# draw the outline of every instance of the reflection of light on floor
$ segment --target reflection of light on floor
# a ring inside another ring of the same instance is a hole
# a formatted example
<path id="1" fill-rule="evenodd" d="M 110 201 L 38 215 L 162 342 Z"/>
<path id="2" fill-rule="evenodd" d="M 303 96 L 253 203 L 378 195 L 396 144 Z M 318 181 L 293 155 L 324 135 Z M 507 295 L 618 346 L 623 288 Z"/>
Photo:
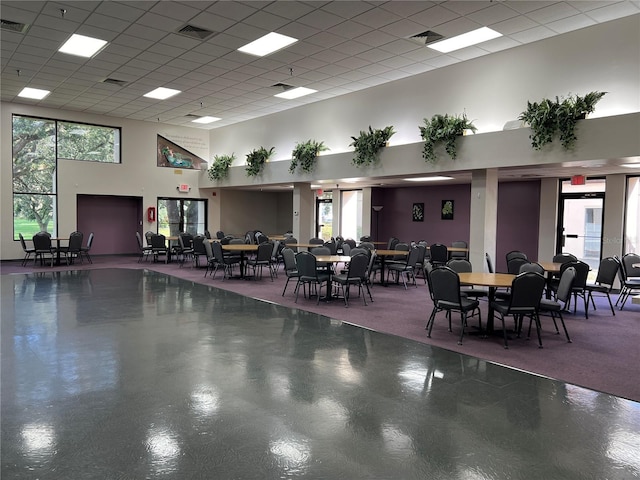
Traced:
<path id="1" fill-rule="evenodd" d="M 418 392 L 422 392 L 425 386 L 425 381 L 428 374 L 428 370 L 424 365 L 413 362 L 409 362 L 400 370 L 399 375 L 403 385 L 410 389 Z"/>
<path id="2" fill-rule="evenodd" d="M 162 467 L 166 464 L 173 462 L 177 458 L 180 453 L 180 446 L 175 435 L 167 429 L 162 430 L 154 429 L 149 432 L 147 443 L 148 449 L 154 456 L 154 466 L 163 468 Z"/>
<path id="3" fill-rule="evenodd" d="M 321 421 L 314 421 L 314 430 L 320 435 L 333 435 L 336 431 L 344 429 L 348 416 L 346 411 L 342 404 L 329 397 L 325 396 L 319 399 L 314 406 L 317 410 L 318 418 L 321 418 Z"/>
<path id="4" fill-rule="evenodd" d="M 217 411 L 219 406 L 219 399 L 218 395 L 213 388 L 206 386 L 200 386 L 198 390 L 192 392 L 191 395 L 192 406 L 196 414 L 207 416 L 211 415 Z"/>
<path id="5" fill-rule="evenodd" d="M 270 442 L 270 450 L 273 455 L 277 457 L 287 474 L 302 474 L 306 473 L 310 456 L 310 450 L 306 442 L 288 438 Z"/>
<path id="6" fill-rule="evenodd" d="M 27 454 L 36 454 L 40 455 L 48 453 L 53 453 L 53 449 L 55 442 L 55 432 L 52 426 L 46 425 L 31 424 L 25 426 L 22 431 L 22 436 L 24 441 L 25 449 Z"/>
<path id="7" fill-rule="evenodd" d="M 640 445 L 640 435 L 631 432 L 623 431 L 613 432 L 610 438 L 609 444 L 607 450 L 607 456 L 613 460 L 617 465 L 625 465 L 627 469 L 633 469 L 635 474 L 634 477 L 640 475 L 640 455 L 638 452 L 638 445 Z"/>
<path id="8" fill-rule="evenodd" d="M 403 456 L 410 457 L 413 453 L 413 445 L 411 437 L 410 437 L 399 430 L 394 426 L 390 425 L 384 425 L 382 431 L 382 438 L 384 442 L 385 448 L 388 453 L 395 456 Z"/>
<path id="9" fill-rule="evenodd" d="M 355 383 L 359 384 L 361 381 L 361 373 L 354 369 L 349 359 L 348 352 L 344 349 L 337 359 L 336 366 L 336 374 L 342 381 L 350 383 Z"/>

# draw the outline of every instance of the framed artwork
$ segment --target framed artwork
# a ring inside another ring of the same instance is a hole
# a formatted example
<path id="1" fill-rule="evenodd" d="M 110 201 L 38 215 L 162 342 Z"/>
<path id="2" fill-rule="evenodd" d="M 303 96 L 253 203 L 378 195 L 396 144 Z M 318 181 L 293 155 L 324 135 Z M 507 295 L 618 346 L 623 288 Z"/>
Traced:
<path id="1" fill-rule="evenodd" d="M 454 201 L 452 200 L 442 200 L 441 215 L 441 219 L 444 220 L 453 220 L 454 218 Z"/>
<path id="2" fill-rule="evenodd" d="M 157 167 L 165 167 L 187 169 L 206 169 L 208 165 L 206 161 L 160 135 L 157 135 Z"/>
<path id="3" fill-rule="evenodd" d="M 413 203 L 412 212 L 412 219 L 414 222 L 419 221 L 421 222 L 424 221 L 424 203 Z"/>

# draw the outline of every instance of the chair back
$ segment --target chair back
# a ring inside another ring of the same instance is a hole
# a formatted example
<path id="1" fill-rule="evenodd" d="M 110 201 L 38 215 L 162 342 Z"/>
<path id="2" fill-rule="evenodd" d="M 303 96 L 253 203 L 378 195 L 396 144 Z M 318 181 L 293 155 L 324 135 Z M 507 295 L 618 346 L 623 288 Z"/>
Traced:
<path id="1" fill-rule="evenodd" d="M 192 247 L 193 238 L 194 238 L 191 234 L 183 232 L 178 235 L 179 244 L 182 251 L 183 250 L 188 249 Z"/>
<path id="2" fill-rule="evenodd" d="M 89 249 L 90 251 L 94 238 L 94 232 L 90 232 L 87 242 L 86 247 L 87 252 Z"/>
<path id="3" fill-rule="evenodd" d="M 370 251 L 376 250 L 375 249 L 375 247 L 373 243 L 372 242 L 364 241 L 359 243 L 359 248 L 364 248 Z"/>
<path id="4" fill-rule="evenodd" d="M 138 245 L 141 251 L 144 248 L 142 240 L 142 238 L 139 232 L 136 231 L 136 237 L 138 244 Z"/>
<path id="5" fill-rule="evenodd" d="M 559 253 L 561 254 L 556 254 L 552 259 L 553 264 L 554 263 L 559 263 L 563 264 L 572 261 L 576 261 L 577 259 L 578 258 L 574 255 L 569 253 Z"/>
<path id="6" fill-rule="evenodd" d="M 539 273 L 543 275 L 545 274 L 545 270 L 539 263 L 533 262 L 529 262 L 521 265 L 518 273 L 529 272 L 534 272 Z"/>
<path id="7" fill-rule="evenodd" d="M 619 263 L 612 257 L 608 257 L 603 259 L 602 259 L 599 265 L 598 271 L 595 283 L 601 285 L 605 285 L 612 288 L 619 269 Z"/>
<path id="8" fill-rule="evenodd" d="M 370 254 L 371 250 L 359 247 L 357 247 L 350 250 L 350 256 L 352 257 L 360 253 L 365 253 L 368 255 Z"/>
<path id="9" fill-rule="evenodd" d="M 206 241 L 204 242 L 203 242 L 205 253 L 207 260 L 215 259 L 214 258 L 212 246 L 212 242 Z M 220 242 L 216 242 L 214 243 L 218 243 Z"/>
<path id="10" fill-rule="evenodd" d="M 312 237 L 314 238 L 310 238 L 308 243 L 310 244 L 319 245 L 324 245 L 324 243 L 325 243 L 323 239 L 318 237 Z"/>
<path id="11" fill-rule="evenodd" d="M 297 253 L 295 258 L 298 271 L 302 279 L 317 279 L 317 263 L 315 255 L 306 251 L 302 251 Z"/>
<path id="12" fill-rule="evenodd" d="M 453 258 L 461 258 L 468 259 L 468 251 L 451 251 L 450 253 L 450 257 Z M 458 240 L 459 241 L 454 241 L 451 243 L 451 247 L 468 249 L 468 244 L 466 241 Z"/>
<path id="13" fill-rule="evenodd" d="M 151 247 L 154 249 L 166 249 L 166 237 L 162 234 L 153 234 L 151 237 Z"/>
<path id="14" fill-rule="evenodd" d="M 325 242 L 324 245 L 326 247 L 329 249 L 331 255 L 336 255 L 337 253 L 337 245 L 335 241 L 331 241 L 329 242 Z"/>
<path id="15" fill-rule="evenodd" d="M 253 231 L 247 231 L 245 234 L 243 243 L 248 244 L 255 244 L 255 232 Z"/>
<path id="16" fill-rule="evenodd" d="M 343 255 L 348 256 L 350 256 L 351 248 L 350 244 L 343 242 L 342 245 L 342 251 Z"/>
<path id="17" fill-rule="evenodd" d="M 83 232 L 75 231 L 70 234 L 69 238 L 68 247 L 68 251 L 77 253 L 81 251 L 83 239 Z"/>
<path id="18" fill-rule="evenodd" d="M 369 235 L 364 235 L 359 238 L 360 242 L 372 242 L 373 240 L 373 238 Z"/>
<path id="19" fill-rule="evenodd" d="M 401 242 L 400 241 L 397 237 L 392 236 L 388 241 L 387 245 L 387 249 L 391 250 L 395 249 L 396 245 Z"/>
<path id="20" fill-rule="evenodd" d="M 256 257 L 256 262 L 270 262 L 273 250 L 273 244 L 269 242 L 265 242 L 258 245 Z"/>
<path id="21" fill-rule="evenodd" d="M 398 251 L 409 252 L 410 248 L 409 244 L 399 242 L 395 244 L 395 246 L 391 249 Z M 398 255 L 395 255 L 391 258 L 396 261 L 403 261 L 407 259 L 408 255 L 402 254 Z"/>
<path id="22" fill-rule="evenodd" d="M 348 244 L 352 249 L 355 248 L 356 248 L 356 242 L 355 240 L 351 238 L 346 238 L 343 243 L 343 248 L 344 246 L 344 244 Z"/>
<path id="23" fill-rule="evenodd" d="M 633 253 L 628 253 L 622 256 L 622 263 L 624 267 L 626 276 L 627 278 L 636 277 L 640 277 L 640 267 L 633 267 L 634 264 L 640 264 L 640 255 Z"/>
<path id="24" fill-rule="evenodd" d="M 421 251 L 418 249 L 414 247 L 409 250 L 409 253 L 410 254 L 406 255 L 406 265 L 415 269 L 416 269 L 419 262 L 419 260 L 421 256 Z"/>
<path id="25" fill-rule="evenodd" d="M 513 257 L 507 261 L 507 270 L 509 274 L 516 275 L 520 273 L 520 268 L 525 264 L 530 263 L 528 259 L 523 257 Z"/>
<path id="26" fill-rule="evenodd" d="M 458 274 L 450 268 L 446 266 L 441 266 L 433 269 L 429 275 L 429 285 L 433 301 L 437 304 L 444 302 L 451 305 L 460 305 L 460 282 Z"/>
<path id="27" fill-rule="evenodd" d="M 568 302 L 572 292 L 573 284 L 574 280 L 576 276 L 576 269 L 573 267 L 567 267 L 563 272 L 560 279 L 557 289 L 556 295 L 557 299 L 564 303 Z"/>
<path id="28" fill-rule="evenodd" d="M 215 242 L 210 244 L 213 256 L 216 262 L 223 264 L 224 262 L 224 254 L 222 248 L 222 244 L 219 242 Z"/>
<path id="29" fill-rule="evenodd" d="M 19 233 L 19 237 L 22 248 L 25 252 L 27 251 L 27 247 L 26 242 L 22 234 L 23 233 Z"/>
<path id="30" fill-rule="evenodd" d="M 230 235 L 226 235 L 221 239 L 220 240 L 220 244 L 223 245 L 229 244 L 230 242 L 234 237 Z M 243 242 L 244 244 L 244 241 Z"/>
<path id="31" fill-rule="evenodd" d="M 269 240 L 268 236 L 267 236 L 261 232 L 258 232 L 255 237 L 256 238 L 256 242 L 258 245 L 267 242 L 269 242 Z"/>
<path id="32" fill-rule="evenodd" d="M 424 265 L 425 259 L 426 259 L 427 249 L 425 245 L 418 243 L 414 248 L 418 250 L 419 251 L 419 255 L 417 263 L 420 265 Z"/>
<path id="33" fill-rule="evenodd" d="M 296 246 L 288 246 L 291 244 L 297 244 L 298 242 L 297 238 L 296 238 L 292 236 L 289 236 L 284 239 L 284 243 L 287 248 L 291 248 L 294 253 L 298 251 Z"/>
<path id="34" fill-rule="evenodd" d="M 310 250 L 311 253 L 317 256 L 320 255 L 330 255 L 331 253 L 330 249 L 327 247 L 323 246 L 319 246 L 317 247 L 312 247 Z"/>
<path id="35" fill-rule="evenodd" d="M 348 279 L 353 279 L 357 278 L 361 280 L 366 279 L 369 262 L 369 255 L 364 253 L 360 253 L 350 258 L 349 266 L 347 276 Z"/>
<path id="36" fill-rule="evenodd" d="M 147 246 L 151 246 L 151 238 L 155 233 L 152 231 L 148 231 L 144 233 L 147 245 Z"/>
<path id="37" fill-rule="evenodd" d="M 523 259 L 528 260 L 528 258 L 526 254 L 520 251 L 515 250 L 508 252 L 506 255 L 506 259 L 507 265 L 510 260 L 518 258 L 522 258 Z"/>
<path id="38" fill-rule="evenodd" d="M 285 272 L 293 272 L 297 271 L 297 267 L 296 263 L 295 252 L 290 248 L 286 247 L 282 249 L 282 254 L 284 265 Z"/>
<path id="39" fill-rule="evenodd" d="M 448 267 L 457 273 L 472 273 L 472 265 L 468 260 L 464 259 L 452 259 L 447 262 L 446 266 Z"/>
<path id="40" fill-rule="evenodd" d="M 201 235 L 196 235 L 192 240 L 192 246 L 194 253 L 203 255 L 206 254 L 205 244 L 210 243 L 208 240 L 207 242 L 205 237 Z"/>
<path id="41" fill-rule="evenodd" d="M 219 230 L 219 231 L 216 232 L 216 238 L 220 240 L 224 238 L 225 236 L 224 232 Z"/>
<path id="42" fill-rule="evenodd" d="M 211 233 L 207 230 L 204 231 L 204 236 L 206 239 L 210 239 L 212 238 Z"/>
<path id="43" fill-rule="evenodd" d="M 431 263 L 436 264 L 445 265 L 448 260 L 448 248 L 446 245 L 439 243 L 435 243 L 429 246 L 430 254 L 430 259 Z"/>
<path id="44" fill-rule="evenodd" d="M 590 266 L 586 263 L 579 260 L 575 261 L 571 261 L 563 264 L 560 271 L 560 276 L 566 268 L 571 267 L 575 267 L 576 273 L 573 285 L 573 289 L 584 289 L 587 283 L 587 280 L 590 269 Z"/>
<path id="45" fill-rule="evenodd" d="M 513 281 L 511 287 L 511 292 L 509 306 L 509 313 L 520 313 L 533 312 L 537 310 L 545 288 L 546 281 L 543 275 L 535 272 L 524 272 L 516 276 Z"/>
<path id="46" fill-rule="evenodd" d="M 245 239 L 239 238 L 231 238 L 228 243 L 231 244 L 246 244 L 246 243 Z"/>
<path id="47" fill-rule="evenodd" d="M 36 252 L 45 251 L 50 251 L 52 246 L 51 239 L 50 235 L 46 232 L 37 232 L 32 238 L 34 248 Z"/>

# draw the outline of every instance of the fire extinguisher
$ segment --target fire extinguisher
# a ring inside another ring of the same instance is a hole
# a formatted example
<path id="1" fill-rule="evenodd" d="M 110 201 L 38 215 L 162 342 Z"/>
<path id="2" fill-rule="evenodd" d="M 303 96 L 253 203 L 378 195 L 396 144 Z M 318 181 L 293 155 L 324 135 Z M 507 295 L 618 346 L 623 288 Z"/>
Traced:
<path id="1" fill-rule="evenodd" d="M 147 212 L 147 218 L 148 222 L 152 222 L 151 223 L 156 221 L 156 208 L 154 207 L 148 207 Z"/>

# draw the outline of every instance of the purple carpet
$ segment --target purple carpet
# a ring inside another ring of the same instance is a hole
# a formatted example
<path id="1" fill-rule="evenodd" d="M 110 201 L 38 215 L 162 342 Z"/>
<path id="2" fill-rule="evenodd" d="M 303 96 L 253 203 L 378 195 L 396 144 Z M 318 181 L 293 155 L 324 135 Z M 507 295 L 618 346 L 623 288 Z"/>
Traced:
<path id="1" fill-rule="evenodd" d="M 222 279 L 220 271 L 215 280 L 203 277 L 204 269 L 185 264 L 181 269 L 177 263 L 137 263 L 137 257 L 115 256 L 95 257 L 93 265 L 50 267 L 33 266 L 21 267 L 19 261 L 1 262 L 1 274 L 95 268 L 145 268 L 231 291 L 250 297 L 321 314 L 337 320 L 481 358 L 490 361 L 640 402 L 640 305 L 635 305 L 628 301 L 623 311 L 616 308 L 616 315 L 612 316 L 606 298 L 596 298 L 597 310 L 589 310 L 589 320 L 585 318 L 580 298 L 576 315 L 566 313 L 565 322 L 573 343 L 567 343 L 564 334 L 557 335 L 550 317 L 542 317 L 542 335 L 543 349 L 538 349 L 534 326 L 531 339 L 511 337 L 508 350 L 504 349 L 501 335 L 484 338 L 466 334 L 462 345 L 457 345 L 460 329 L 459 317 L 453 316 L 453 332 L 447 332 L 448 325 L 444 313 L 438 313 L 430 340 L 426 335 L 425 326 L 432 307 L 427 288 L 420 278 L 417 288 L 410 286 L 406 291 L 401 284 L 385 288 L 376 284 L 372 290 L 374 302 L 364 307 L 361 298 L 353 294 L 347 309 L 341 299 L 316 304 L 316 298 L 308 299 L 300 295 L 298 303 L 294 303 L 295 281 L 291 281 L 284 298 L 281 294 L 287 277 L 281 272 L 274 282 L 270 281 L 268 274 L 261 280 Z M 469 321 L 468 332 L 473 332 L 478 321 L 474 318 Z M 483 323 L 487 316 L 486 302 L 482 302 Z M 509 319 L 508 328 L 514 323 Z M 618 295 L 612 295 L 613 303 Z"/>

